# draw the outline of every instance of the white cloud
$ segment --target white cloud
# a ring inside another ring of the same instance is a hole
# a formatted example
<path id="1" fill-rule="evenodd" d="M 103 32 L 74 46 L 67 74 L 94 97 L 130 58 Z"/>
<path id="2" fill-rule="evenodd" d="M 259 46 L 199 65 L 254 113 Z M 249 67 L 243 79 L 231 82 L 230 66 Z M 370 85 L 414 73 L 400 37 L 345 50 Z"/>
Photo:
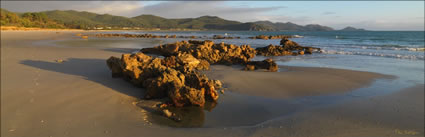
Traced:
<path id="1" fill-rule="evenodd" d="M 336 12 L 331 12 L 327 11 L 329 12 L 324 12 L 321 14 L 325 15 L 329 15 L 336 14 Z"/>
<path id="2" fill-rule="evenodd" d="M 253 21 L 254 18 L 264 13 L 280 9 L 285 7 L 281 6 L 267 7 L 234 7 L 226 5 L 225 1 L 186 1 L 182 2 L 164 2 L 152 5 L 145 6 L 142 11 L 143 14 L 151 14 L 160 16 L 168 18 L 190 18 L 202 16 L 207 15 L 214 16 L 218 16 L 227 19 L 243 21 Z"/>

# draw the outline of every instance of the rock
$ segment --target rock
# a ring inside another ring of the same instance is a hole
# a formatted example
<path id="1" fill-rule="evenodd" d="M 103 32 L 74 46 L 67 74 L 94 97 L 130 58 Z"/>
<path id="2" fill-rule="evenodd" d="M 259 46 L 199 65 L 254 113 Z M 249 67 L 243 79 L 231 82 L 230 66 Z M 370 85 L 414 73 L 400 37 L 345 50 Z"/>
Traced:
<path id="1" fill-rule="evenodd" d="M 112 77 L 121 77 L 123 75 L 121 64 L 120 65 L 121 60 L 118 58 L 114 57 L 110 57 L 107 61 L 107 65 L 112 72 Z"/>
<path id="2" fill-rule="evenodd" d="M 162 112 L 164 116 L 168 118 L 177 122 L 180 122 L 181 120 L 181 118 L 180 118 L 174 113 L 167 109 L 163 109 Z"/>
<path id="3" fill-rule="evenodd" d="M 155 58 L 139 52 L 134 54 L 123 54 L 121 58 L 111 57 L 106 61 L 108 66 L 112 71 L 113 77 L 122 77 L 137 86 L 146 88 L 145 98 L 148 99 L 169 97 L 168 98 L 172 101 L 174 106 L 180 107 L 188 105 L 204 106 L 206 98 L 215 101 L 219 98 L 216 90 L 221 89 L 221 82 L 214 80 L 210 80 L 205 76 L 194 70 L 199 69 L 204 69 L 209 68 L 208 62 L 199 60 L 187 53 L 180 53 L 176 56 L 167 57 L 163 59 L 159 58 Z"/>
<path id="4" fill-rule="evenodd" d="M 177 38 L 192 39 L 203 38 L 207 38 L 209 37 L 203 36 L 204 37 L 198 36 L 200 37 L 194 36 L 182 36 L 170 35 L 162 35 L 144 34 L 124 34 L 120 33 L 106 34 L 100 33 L 93 36 L 100 37 L 117 37 L 134 38 Z M 214 35 L 214 36 L 209 38 L 210 39 L 240 39 L 240 37 L 227 37 L 219 35 Z"/>
<path id="5" fill-rule="evenodd" d="M 173 116 L 173 113 L 168 110 L 169 109 L 166 109 L 162 110 L 162 111 L 164 115 L 165 116 L 171 118 L 169 117 Z"/>
<path id="6" fill-rule="evenodd" d="M 254 57 L 256 53 L 255 49 L 254 49 L 247 45 L 236 46 L 229 44 L 219 43 L 221 44 L 216 44 L 211 41 L 197 41 L 192 40 L 188 41 L 177 42 L 170 44 L 162 45 L 151 48 L 145 48 L 140 51 L 144 53 L 157 54 L 168 57 L 171 56 L 175 56 L 179 54 L 186 53 L 190 54 L 194 57 L 199 60 L 205 60 L 212 64 L 224 64 L 228 65 L 235 64 L 244 64 Z M 165 48 L 172 45 L 179 45 L 178 51 L 174 52 L 170 52 Z"/>
<path id="7" fill-rule="evenodd" d="M 209 70 L 210 69 L 210 65 L 208 61 L 204 60 L 200 60 L 200 62 L 196 68 L 198 70 Z"/>
<path id="8" fill-rule="evenodd" d="M 285 49 L 284 47 L 280 46 L 275 46 L 271 44 L 269 46 L 256 48 L 257 52 L 258 55 L 267 56 L 281 56 L 292 55 L 289 49 Z"/>
<path id="9" fill-rule="evenodd" d="M 293 50 L 301 50 L 304 48 L 297 43 L 290 40 L 286 38 L 284 38 L 280 41 L 280 45 L 282 45 L 284 49 Z"/>
<path id="10" fill-rule="evenodd" d="M 269 46 L 256 48 L 257 53 L 258 55 L 267 56 L 283 56 L 292 55 L 296 56 L 297 55 L 312 54 L 315 49 L 320 50 L 319 48 L 307 47 L 300 46 L 299 44 L 290 40 L 286 38 L 283 38 L 280 42 L 281 46 L 275 45 L 277 46 L 275 46 L 271 44 Z"/>
<path id="11" fill-rule="evenodd" d="M 217 89 L 221 89 L 223 84 L 222 83 L 221 81 L 217 80 L 213 80 L 214 87 Z"/>
<path id="12" fill-rule="evenodd" d="M 262 69 L 266 69 L 271 72 L 277 72 L 278 68 L 277 64 L 271 59 L 266 59 L 262 61 L 252 61 L 248 62 L 245 68 L 245 70 L 251 70 Z"/>
<path id="13" fill-rule="evenodd" d="M 65 61 L 61 59 L 56 59 L 58 60 L 54 60 L 58 63 L 62 63 L 65 62 Z"/>
<path id="14" fill-rule="evenodd" d="M 299 51 L 298 54 L 300 55 L 304 55 L 304 51 Z"/>
<path id="15" fill-rule="evenodd" d="M 258 35 L 254 37 L 248 37 L 251 39 L 261 39 L 265 40 L 274 39 L 280 39 L 287 38 L 285 39 L 290 38 L 297 38 L 293 36 L 283 35 L 273 35 L 275 36 L 271 35 Z"/>
<path id="16" fill-rule="evenodd" d="M 251 71 L 255 70 L 255 65 L 253 65 L 247 64 L 244 70 Z"/>
<path id="17" fill-rule="evenodd" d="M 199 63 L 200 65 L 200 61 L 192 56 L 193 55 L 186 53 L 182 53 L 184 54 L 179 54 L 177 57 L 178 61 L 185 66 L 189 67 L 192 71 L 192 69 L 197 67 L 198 65 Z"/>

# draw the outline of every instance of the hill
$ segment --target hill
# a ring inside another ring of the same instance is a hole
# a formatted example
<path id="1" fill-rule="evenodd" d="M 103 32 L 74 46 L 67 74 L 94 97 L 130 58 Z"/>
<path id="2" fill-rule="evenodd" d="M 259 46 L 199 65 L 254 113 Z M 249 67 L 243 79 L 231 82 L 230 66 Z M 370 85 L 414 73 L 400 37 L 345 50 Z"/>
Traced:
<path id="1" fill-rule="evenodd" d="M 285 23 L 279 22 L 273 23 L 269 21 L 258 21 L 253 23 L 264 25 L 267 26 L 272 29 L 276 31 L 333 31 L 334 29 L 329 27 L 315 24 L 304 25 L 306 26 L 299 25 L 289 22 Z"/>
<path id="2" fill-rule="evenodd" d="M 360 29 L 348 26 L 349 27 L 344 28 L 338 31 L 368 31 L 364 29 Z"/>
<path id="3" fill-rule="evenodd" d="M 246 31 L 333 31 L 334 29 L 329 27 L 315 24 L 304 25 L 298 25 L 290 22 L 284 23 L 279 22 L 273 23 L 269 21 L 265 21 L 249 22 L 245 23 L 241 22 L 228 20 L 215 16 L 203 16 L 196 18 L 169 19 L 153 15 L 142 15 L 130 18 L 128 17 L 118 16 L 107 14 L 100 14 L 82 11 L 68 10 L 63 11 L 59 10 L 27 13 L 15 13 L 2 9 L 1 10 L 1 24 L 6 25 L 30 27 L 53 28 L 93 29 L 184 29 L 207 30 L 223 30 Z M 351 30 L 348 28 L 344 30 Z"/>

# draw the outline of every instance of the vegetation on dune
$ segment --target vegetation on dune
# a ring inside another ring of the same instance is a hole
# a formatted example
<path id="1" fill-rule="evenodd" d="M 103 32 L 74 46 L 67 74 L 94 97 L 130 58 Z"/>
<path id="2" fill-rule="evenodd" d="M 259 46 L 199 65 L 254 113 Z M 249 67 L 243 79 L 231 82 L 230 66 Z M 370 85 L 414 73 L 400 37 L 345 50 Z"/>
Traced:
<path id="1" fill-rule="evenodd" d="M 1 9 L 0 19 L 1 19 L 0 23 L 2 26 L 6 26 L 6 25 L 10 26 L 27 27 L 49 28 L 65 28 L 65 26 L 50 19 L 49 18 L 45 13 L 36 13 L 38 12 L 30 13 L 24 13 L 20 15 L 18 15 L 12 12 L 6 11 L 8 10 Z"/>

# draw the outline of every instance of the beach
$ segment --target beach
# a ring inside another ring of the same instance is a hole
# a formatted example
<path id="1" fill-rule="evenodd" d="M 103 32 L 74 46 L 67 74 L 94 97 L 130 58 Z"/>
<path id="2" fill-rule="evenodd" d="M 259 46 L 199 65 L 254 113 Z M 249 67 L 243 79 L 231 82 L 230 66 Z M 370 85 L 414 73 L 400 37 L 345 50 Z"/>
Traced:
<path id="1" fill-rule="evenodd" d="M 424 136 L 424 84 L 415 84 L 384 94 L 377 92 L 373 97 L 362 93 L 388 89 L 384 87 L 376 86 L 377 81 L 384 83 L 398 78 L 398 76 L 373 72 L 334 68 L 279 65 L 279 72 L 245 71 L 239 66 L 212 65 L 211 70 L 202 72 L 212 79 L 220 80 L 224 83 L 225 93 L 221 94 L 217 106 L 210 110 L 188 109 L 193 118 L 182 124 L 176 123 L 149 110 L 157 101 L 143 99 L 145 90 L 120 79 L 112 78 L 111 73 L 106 64 L 106 60 L 111 56 L 119 57 L 124 53 L 131 53 L 140 49 L 133 45 L 145 47 L 153 47 L 165 41 L 152 39 L 134 39 L 116 38 L 107 40 L 94 38 L 87 40 L 76 37 L 76 33 L 85 33 L 78 31 L 1 31 L 1 136 L 17 137 L 22 136 L 210 136 L 336 136 L 340 137 L 361 136 Z M 115 42 L 115 46 L 125 42 L 128 47 L 122 48 L 106 44 Z"/>

